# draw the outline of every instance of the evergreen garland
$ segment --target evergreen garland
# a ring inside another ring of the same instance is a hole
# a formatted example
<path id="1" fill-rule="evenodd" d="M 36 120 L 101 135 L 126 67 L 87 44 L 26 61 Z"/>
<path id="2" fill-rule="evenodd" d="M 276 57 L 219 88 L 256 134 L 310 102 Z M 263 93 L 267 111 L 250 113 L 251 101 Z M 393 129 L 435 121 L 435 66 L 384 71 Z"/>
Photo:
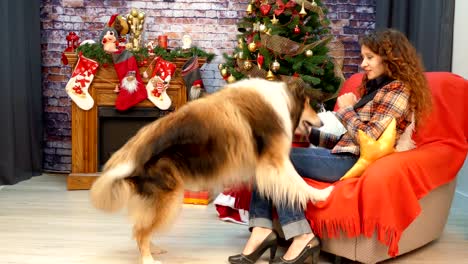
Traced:
<path id="1" fill-rule="evenodd" d="M 180 48 L 176 48 L 168 51 L 168 50 L 158 46 L 153 49 L 153 53 L 157 56 L 161 56 L 165 60 L 169 61 L 173 61 L 177 58 L 189 58 L 195 56 L 206 58 L 207 62 L 210 62 L 214 58 L 215 54 L 207 52 L 197 47 L 193 47 L 187 50 L 183 50 Z M 82 52 L 83 56 L 87 58 L 97 61 L 100 65 L 113 64 L 112 56 L 104 51 L 101 44 L 97 43 L 92 44 L 88 43 L 82 45 L 77 48 L 77 52 Z M 131 51 L 139 63 L 150 58 L 149 51 L 147 47 L 143 47 L 136 51 Z"/>

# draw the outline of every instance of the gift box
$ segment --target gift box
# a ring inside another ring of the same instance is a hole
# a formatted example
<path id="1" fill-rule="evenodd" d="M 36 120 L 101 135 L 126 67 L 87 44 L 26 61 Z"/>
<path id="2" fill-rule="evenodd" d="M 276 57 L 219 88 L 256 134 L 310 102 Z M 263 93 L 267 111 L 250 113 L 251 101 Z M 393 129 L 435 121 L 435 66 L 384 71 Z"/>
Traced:
<path id="1" fill-rule="evenodd" d="M 197 191 L 185 190 L 184 195 L 183 203 L 186 204 L 206 205 L 211 201 L 211 199 L 212 195 L 210 191 Z"/>

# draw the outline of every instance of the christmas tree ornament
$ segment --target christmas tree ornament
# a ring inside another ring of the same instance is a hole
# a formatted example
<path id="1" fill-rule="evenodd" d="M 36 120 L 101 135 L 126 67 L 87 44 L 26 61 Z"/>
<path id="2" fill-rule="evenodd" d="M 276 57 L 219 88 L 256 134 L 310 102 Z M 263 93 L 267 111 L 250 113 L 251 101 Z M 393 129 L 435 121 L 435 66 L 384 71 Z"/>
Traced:
<path id="1" fill-rule="evenodd" d="M 80 53 L 74 70 L 70 79 L 67 83 L 65 89 L 67 93 L 72 100 L 79 108 L 84 110 L 88 110 L 92 108 L 94 104 L 94 99 L 89 95 L 88 89 L 93 80 L 96 73 L 99 65 L 96 61 L 89 59 L 85 57 Z"/>
<path id="2" fill-rule="evenodd" d="M 260 10 L 261 12 L 264 16 L 268 15 L 271 9 L 271 5 L 269 4 L 263 4 L 260 6 Z"/>
<path id="3" fill-rule="evenodd" d="M 304 2 L 305 0 L 302 1 L 302 6 L 300 11 L 299 14 L 301 18 L 305 17 L 307 14 L 307 13 L 304 6 Z"/>
<path id="4" fill-rule="evenodd" d="M 277 19 L 275 14 L 273 14 L 273 18 L 271 19 L 271 23 L 274 25 L 278 24 L 279 20 Z"/>
<path id="5" fill-rule="evenodd" d="M 264 57 L 263 55 L 259 53 L 257 57 L 257 64 L 259 69 L 261 69 L 264 62 Z"/>
<path id="6" fill-rule="evenodd" d="M 228 73 L 228 72 L 227 68 L 222 68 L 220 72 L 222 77 L 225 78 L 227 77 Z"/>
<path id="7" fill-rule="evenodd" d="M 266 29 L 265 23 L 264 25 L 263 23 L 259 25 L 259 31 L 261 32 L 265 32 L 267 28 Z"/>
<path id="8" fill-rule="evenodd" d="M 205 93 L 204 85 L 202 80 L 199 66 L 198 57 L 194 56 L 188 60 L 181 68 L 181 74 L 185 84 L 187 90 L 187 94 L 189 101 L 196 99 L 204 95 Z"/>
<path id="9" fill-rule="evenodd" d="M 238 42 L 238 47 L 239 49 L 243 49 L 244 45 L 244 43 L 243 39 L 239 39 Z"/>
<path id="10" fill-rule="evenodd" d="M 257 46 L 255 42 L 252 42 L 248 44 L 248 48 L 250 52 L 255 52 L 257 48 Z"/>
<path id="11" fill-rule="evenodd" d="M 260 29 L 260 24 L 262 23 L 259 22 L 257 22 L 253 24 L 253 29 L 252 27 L 253 32 L 258 32 Z"/>
<path id="12" fill-rule="evenodd" d="M 253 66 L 251 62 L 249 61 L 244 61 L 243 66 L 244 70 L 249 71 Z"/>
<path id="13" fill-rule="evenodd" d="M 218 63 L 218 69 L 220 70 L 224 68 L 224 64 L 220 63 L 219 65 Z"/>
<path id="14" fill-rule="evenodd" d="M 309 57 L 313 56 L 313 51 L 309 49 L 310 50 L 306 50 L 305 53 L 306 56 Z"/>
<path id="15" fill-rule="evenodd" d="M 244 52 L 243 51 L 239 51 L 238 54 L 238 58 L 240 59 L 244 59 Z"/>
<path id="16" fill-rule="evenodd" d="M 267 72 L 266 79 L 272 81 L 276 79 L 276 78 L 272 71 L 270 70 Z"/>
<path id="17" fill-rule="evenodd" d="M 151 76 L 151 78 L 148 82 L 146 86 L 146 91 L 148 99 L 157 107 L 162 110 L 167 110 L 171 106 L 172 102 L 166 91 L 169 86 L 171 79 L 174 74 L 176 69 L 176 65 L 163 59 L 159 56 L 156 60 L 155 67 Z"/>
<path id="18" fill-rule="evenodd" d="M 275 59 L 276 60 L 272 63 L 271 68 L 271 69 L 273 72 L 277 72 L 280 68 L 280 63 Z"/>
<path id="19" fill-rule="evenodd" d="M 293 30 L 293 33 L 296 34 L 300 34 L 301 32 L 301 31 L 298 25 L 297 24 Z"/>
<path id="20" fill-rule="evenodd" d="M 227 78 L 227 82 L 229 83 L 233 83 L 237 80 L 236 79 L 233 75 L 231 75 Z"/>
<path id="21" fill-rule="evenodd" d="M 317 7 L 317 2 L 316 4 L 315 0 L 313 0 L 312 5 L 313 7 Z"/>
<path id="22" fill-rule="evenodd" d="M 253 5 L 251 4 L 249 4 L 246 10 L 246 14 L 250 16 L 251 14 L 252 16 L 253 10 Z"/>

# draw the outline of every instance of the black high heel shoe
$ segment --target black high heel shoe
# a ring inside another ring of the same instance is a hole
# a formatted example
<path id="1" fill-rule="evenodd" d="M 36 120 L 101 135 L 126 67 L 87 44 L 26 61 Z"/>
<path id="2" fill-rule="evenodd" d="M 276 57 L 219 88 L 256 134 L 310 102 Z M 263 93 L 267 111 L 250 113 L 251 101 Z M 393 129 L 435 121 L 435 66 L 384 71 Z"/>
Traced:
<path id="1" fill-rule="evenodd" d="M 319 262 L 320 246 L 320 242 L 317 237 L 314 237 L 305 247 L 295 259 L 290 260 L 286 260 L 282 257 L 277 258 L 270 262 L 270 264 L 303 264 L 310 256 L 312 260 L 311 264 L 318 264 Z"/>
<path id="2" fill-rule="evenodd" d="M 272 231 L 264 240 L 255 251 L 248 255 L 240 254 L 235 255 L 228 258 L 229 263 L 234 264 L 252 264 L 256 262 L 264 253 L 267 249 L 270 249 L 270 260 L 274 260 L 277 248 L 277 236 L 275 231 Z"/>

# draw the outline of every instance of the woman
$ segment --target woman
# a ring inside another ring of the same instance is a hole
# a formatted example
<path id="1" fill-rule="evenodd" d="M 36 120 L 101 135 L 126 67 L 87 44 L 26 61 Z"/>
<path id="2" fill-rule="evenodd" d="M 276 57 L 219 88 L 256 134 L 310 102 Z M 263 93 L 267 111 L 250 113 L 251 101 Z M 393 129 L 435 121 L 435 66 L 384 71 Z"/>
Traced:
<path id="1" fill-rule="evenodd" d="M 375 139 L 379 137 L 393 118 L 397 120 L 397 141 L 412 121 L 417 126 L 431 107 L 431 97 L 424 74 L 422 63 L 415 49 L 408 40 L 401 32 L 391 29 L 387 29 L 364 36 L 360 39 L 362 62 L 360 66 L 365 73 L 359 92 L 362 98 L 358 101 L 353 93 L 344 94 L 337 99 L 337 104 L 339 108 L 335 114 L 348 131 L 342 136 L 326 134 L 317 129 L 312 129 L 308 140 L 319 148 L 293 148 L 291 152 L 291 159 L 298 173 L 304 177 L 327 182 L 334 182 L 340 179 L 357 161 L 360 153 L 357 138 L 357 130 L 362 130 Z M 278 239 L 272 224 L 272 203 L 254 191 L 249 208 L 251 235 L 241 254 L 229 257 L 229 263 L 255 263 L 266 250 L 270 249 L 271 263 L 277 264 L 284 263 L 302 263 L 312 255 L 314 263 L 317 263 L 320 249 L 320 242 L 313 232 L 301 209 L 295 209 L 281 206 L 275 207 L 285 238 L 293 241 L 284 255 L 274 259 Z"/>

